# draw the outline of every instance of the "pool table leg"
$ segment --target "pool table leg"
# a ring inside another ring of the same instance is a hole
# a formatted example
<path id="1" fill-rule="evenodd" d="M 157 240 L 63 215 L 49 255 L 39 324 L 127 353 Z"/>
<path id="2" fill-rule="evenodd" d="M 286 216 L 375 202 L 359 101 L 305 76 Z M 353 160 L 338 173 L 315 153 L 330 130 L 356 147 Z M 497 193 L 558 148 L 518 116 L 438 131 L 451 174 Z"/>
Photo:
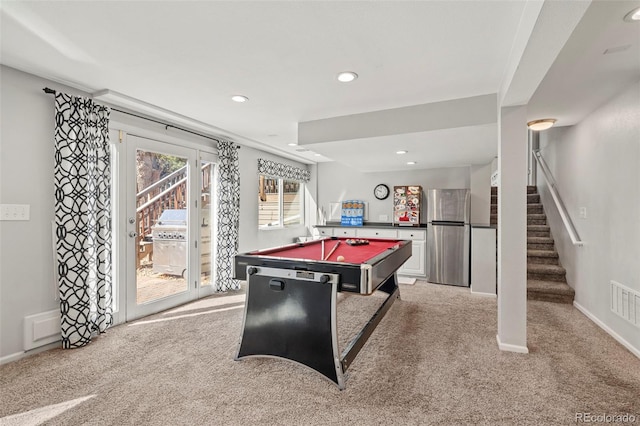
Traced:
<path id="1" fill-rule="evenodd" d="M 343 352 L 341 357 L 342 371 L 345 372 L 356 357 L 375 329 L 397 298 L 401 298 L 395 272 L 377 289 L 388 294 L 388 296 L 382 304 L 356 336 L 349 343 Z"/>
<path id="2" fill-rule="evenodd" d="M 242 335 L 239 344 L 236 360 L 252 356 L 260 356 L 284 358 L 311 368 L 324 376 L 343 389 L 345 385 L 343 372 L 338 355 L 336 323 L 336 296 L 339 277 L 333 274 L 308 273 L 313 275 L 313 279 L 302 279 L 292 278 L 292 271 L 272 268 L 258 268 L 247 276 L 247 297 Z"/>

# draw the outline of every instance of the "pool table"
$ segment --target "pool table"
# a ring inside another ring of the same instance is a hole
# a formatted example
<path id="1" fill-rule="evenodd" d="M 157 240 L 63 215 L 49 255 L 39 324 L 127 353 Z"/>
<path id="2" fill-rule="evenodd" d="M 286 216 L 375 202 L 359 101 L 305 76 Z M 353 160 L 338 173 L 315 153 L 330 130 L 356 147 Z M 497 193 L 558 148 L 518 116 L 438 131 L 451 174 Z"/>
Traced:
<path id="1" fill-rule="evenodd" d="M 247 294 L 242 331 L 235 360 L 255 356 L 275 357 L 291 360 L 315 370 L 337 385 L 339 389 L 344 389 L 346 371 L 399 294 L 395 271 L 411 256 L 411 241 L 392 239 L 372 239 L 360 240 L 332 237 L 235 255 L 234 266 L 234 278 L 247 281 Z M 341 355 L 338 350 L 336 312 L 337 292 L 346 292 L 369 295 L 377 290 L 389 294 L 376 312 L 347 346 Z"/>

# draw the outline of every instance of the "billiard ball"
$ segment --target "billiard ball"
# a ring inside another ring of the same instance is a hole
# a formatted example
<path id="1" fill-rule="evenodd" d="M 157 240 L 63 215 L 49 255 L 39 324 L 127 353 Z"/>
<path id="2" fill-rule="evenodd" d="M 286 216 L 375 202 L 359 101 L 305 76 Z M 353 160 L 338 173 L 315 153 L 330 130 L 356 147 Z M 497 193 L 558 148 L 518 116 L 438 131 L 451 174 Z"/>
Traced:
<path id="1" fill-rule="evenodd" d="M 340 262 L 344 261 L 345 260 L 344 256 L 341 255 L 337 257 L 337 261 Z"/>

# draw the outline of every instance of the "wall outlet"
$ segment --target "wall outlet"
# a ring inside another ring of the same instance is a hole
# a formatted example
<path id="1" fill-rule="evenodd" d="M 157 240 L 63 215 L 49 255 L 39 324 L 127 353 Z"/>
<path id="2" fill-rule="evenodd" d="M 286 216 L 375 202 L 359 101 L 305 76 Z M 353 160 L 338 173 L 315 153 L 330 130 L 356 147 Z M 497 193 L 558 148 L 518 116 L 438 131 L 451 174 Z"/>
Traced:
<path id="1" fill-rule="evenodd" d="M 585 207 L 581 207 L 579 210 L 579 217 L 582 219 L 586 219 L 587 217 L 587 208 Z"/>
<path id="2" fill-rule="evenodd" d="M 388 216 L 389 215 L 379 215 L 379 221 L 383 222 L 387 222 L 389 221 Z"/>
<path id="3" fill-rule="evenodd" d="M 30 205 L 4 204 L 0 205 L 0 220 L 5 221 L 24 221 L 29 220 L 30 216 Z"/>

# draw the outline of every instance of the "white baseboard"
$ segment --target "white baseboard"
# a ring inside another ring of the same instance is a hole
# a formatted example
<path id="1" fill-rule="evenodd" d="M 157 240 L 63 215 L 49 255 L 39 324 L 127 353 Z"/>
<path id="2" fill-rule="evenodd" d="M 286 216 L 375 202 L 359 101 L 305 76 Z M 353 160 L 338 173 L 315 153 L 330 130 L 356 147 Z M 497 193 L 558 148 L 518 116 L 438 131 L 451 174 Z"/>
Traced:
<path id="1" fill-rule="evenodd" d="M 474 295 L 485 297 L 497 298 L 497 296 L 495 293 L 477 292 L 473 291 L 473 289 L 471 289 L 470 293 Z"/>
<path id="2" fill-rule="evenodd" d="M 500 335 L 496 335 L 496 338 L 498 346 L 500 350 L 505 351 L 521 353 L 528 354 L 529 352 L 528 347 L 526 346 L 507 344 L 501 342 L 499 336 Z"/>
<path id="3" fill-rule="evenodd" d="M 11 354 L 0 358 L 0 365 L 8 363 L 19 360 L 25 356 L 25 352 L 16 352 L 18 353 Z"/>
<path id="4" fill-rule="evenodd" d="M 58 341 L 47 344 L 28 351 L 19 352 L 5 356 L 5 357 L 0 358 L 0 365 L 7 363 L 13 362 L 32 355 L 45 351 L 52 349 L 59 348 L 61 347 L 61 343 L 59 339 Z"/>
<path id="5" fill-rule="evenodd" d="M 636 348 L 613 330 L 605 324 L 589 311 L 574 300 L 573 305 L 577 309 L 597 325 L 610 335 L 617 341 L 624 346 L 637 357 L 640 358 L 640 349 Z"/>

